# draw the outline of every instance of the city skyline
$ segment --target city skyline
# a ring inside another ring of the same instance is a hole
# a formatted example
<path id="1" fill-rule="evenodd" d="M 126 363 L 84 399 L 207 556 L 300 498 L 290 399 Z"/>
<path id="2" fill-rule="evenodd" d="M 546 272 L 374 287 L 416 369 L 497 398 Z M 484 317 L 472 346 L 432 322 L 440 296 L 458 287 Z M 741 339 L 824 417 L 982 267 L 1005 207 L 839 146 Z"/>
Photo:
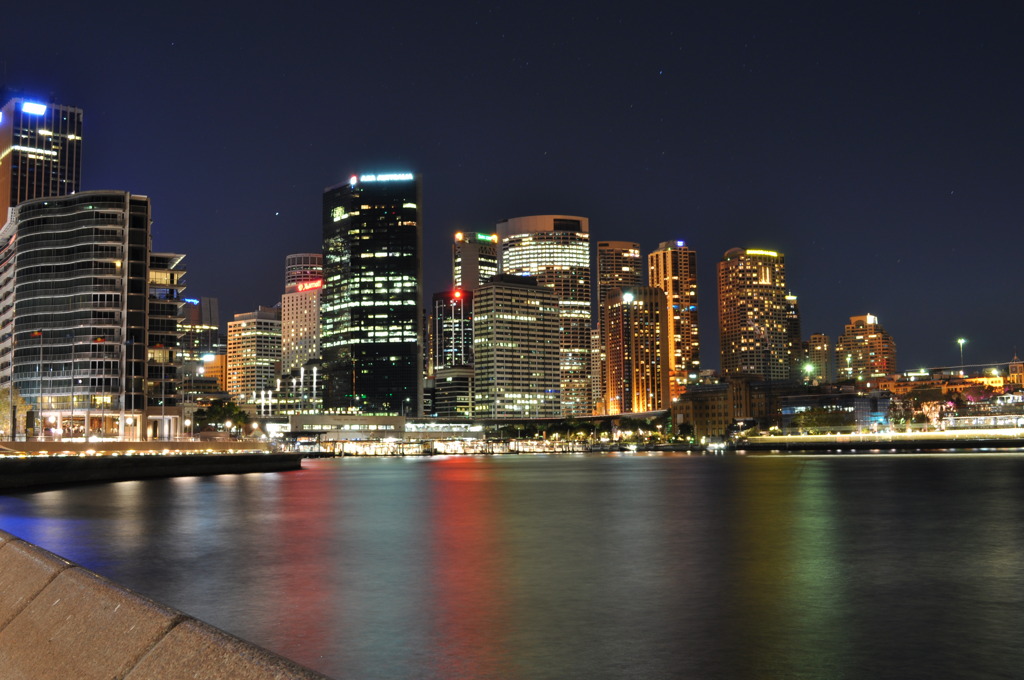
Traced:
<path id="1" fill-rule="evenodd" d="M 417 172 L 424 176 L 425 299 L 446 287 L 451 236 L 458 230 L 490 233 L 501 219 L 516 215 L 576 214 L 590 217 L 593 240 L 637 240 L 646 256 L 662 241 L 683 240 L 696 251 L 705 319 L 718 307 L 711 282 L 717 260 L 734 246 L 786 252 L 790 287 L 800 298 L 804 334 L 838 335 L 850 315 L 877 314 L 899 344 L 902 367 L 957 365 L 963 337 L 966 363 L 1008 361 L 1024 336 L 1024 320 L 1002 313 L 1001 299 L 1018 288 L 1011 242 L 1021 211 L 1019 163 L 1024 137 L 1016 124 L 1021 97 L 1008 87 L 1023 60 L 1014 34 L 1024 11 L 1016 6 L 965 11 L 930 7 L 638 9 L 627 15 L 581 14 L 570 8 L 549 8 L 541 25 L 517 8 L 463 8 L 440 21 L 424 7 L 401 12 L 365 7 L 345 19 L 362 27 L 339 47 L 326 30 L 338 9 L 326 10 L 315 25 L 300 17 L 256 17 L 242 34 L 229 10 L 195 23 L 185 7 L 180 14 L 135 8 L 116 21 L 68 3 L 42 51 L 30 32 L 14 32 L 4 51 L 4 84 L 84 110 L 83 190 L 125 190 L 151 198 L 158 242 L 189 257 L 188 295 L 220 298 L 225 318 L 276 301 L 278 263 L 287 253 L 312 252 L 319 246 L 319 194 L 356 170 Z M 359 65 L 358 96 L 329 85 L 326 64 Z M 132 82 L 137 96 L 117 104 L 95 80 L 112 72 Z M 701 328 L 704 367 L 717 368 L 717 329 L 706 321 Z M 383 57 L 374 42 L 384 28 L 399 38 Z"/>

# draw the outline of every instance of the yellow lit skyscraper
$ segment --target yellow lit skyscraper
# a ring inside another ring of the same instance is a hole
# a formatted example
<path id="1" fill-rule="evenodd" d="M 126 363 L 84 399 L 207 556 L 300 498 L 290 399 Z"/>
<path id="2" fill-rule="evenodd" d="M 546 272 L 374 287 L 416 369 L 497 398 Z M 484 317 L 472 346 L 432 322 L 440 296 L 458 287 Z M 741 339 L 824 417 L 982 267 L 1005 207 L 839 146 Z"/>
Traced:
<path id="1" fill-rule="evenodd" d="M 700 370 L 700 350 L 698 330 L 697 277 L 696 252 L 685 245 L 684 241 L 678 240 L 659 243 L 658 249 L 648 255 L 648 279 L 650 285 L 662 289 L 666 294 L 668 307 L 667 322 L 669 338 L 668 343 L 671 399 L 676 399 L 685 390 L 685 384 L 696 380 Z"/>
<path id="2" fill-rule="evenodd" d="M 591 277 L 588 218 L 560 215 L 539 215 L 509 219 L 498 224 L 501 271 L 506 274 L 535 277 L 539 285 L 553 290 L 557 301 L 559 323 L 561 416 L 588 416 L 592 412 L 590 376 Z"/>
<path id="3" fill-rule="evenodd" d="M 778 252 L 766 250 L 734 248 L 726 252 L 718 267 L 719 318 L 721 351 L 721 370 L 724 375 L 749 374 L 760 375 L 769 380 L 787 380 L 790 374 L 789 356 L 787 350 L 787 310 L 784 256 Z"/>

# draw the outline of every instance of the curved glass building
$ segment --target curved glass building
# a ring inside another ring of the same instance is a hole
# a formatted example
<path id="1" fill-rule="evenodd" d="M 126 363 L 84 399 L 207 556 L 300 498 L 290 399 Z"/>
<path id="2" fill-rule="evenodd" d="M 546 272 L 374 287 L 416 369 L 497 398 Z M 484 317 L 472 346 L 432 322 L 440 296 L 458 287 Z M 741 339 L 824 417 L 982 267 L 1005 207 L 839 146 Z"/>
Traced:
<path id="1" fill-rule="evenodd" d="M 12 229 L 16 258 L 7 285 L 13 287 L 13 388 L 18 397 L 32 412 L 26 423 L 26 435 L 111 436 L 141 438 L 145 420 L 145 389 L 147 366 L 147 341 L 150 205 L 148 198 L 123 192 L 91 191 L 63 197 L 30 200 L 19 204 L 7 229 Z"/>

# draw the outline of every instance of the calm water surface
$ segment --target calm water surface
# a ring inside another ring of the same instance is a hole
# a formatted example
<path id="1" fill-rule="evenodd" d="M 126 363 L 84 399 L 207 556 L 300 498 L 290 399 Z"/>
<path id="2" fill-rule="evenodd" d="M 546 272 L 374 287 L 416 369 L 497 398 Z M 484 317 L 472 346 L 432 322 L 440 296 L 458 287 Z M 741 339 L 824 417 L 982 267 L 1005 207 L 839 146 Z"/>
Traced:
<path id="1" fill-rule="evenodd" d="M 1011 678 L 1024 672 L 1024 456 L 1000 454 L 984 456 L 729 457 L 633 456 L 314 460 L 296 472 L 129 482 L 0 497 L 0 527 L 172 606 L 337 678 Z"/>

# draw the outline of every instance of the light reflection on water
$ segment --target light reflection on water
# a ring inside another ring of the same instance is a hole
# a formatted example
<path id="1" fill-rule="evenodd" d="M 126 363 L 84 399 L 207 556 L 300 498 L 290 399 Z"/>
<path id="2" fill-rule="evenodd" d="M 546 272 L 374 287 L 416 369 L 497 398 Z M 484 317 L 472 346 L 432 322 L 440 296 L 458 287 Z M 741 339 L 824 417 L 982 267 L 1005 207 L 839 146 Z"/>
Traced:
<path id="1" fill-rule="evenodd" d="M 313 460 L 296 472 L 118 483 L 0 497 L 0 527 L 181 610 L 338 678 L 347 678 L 1014 677 L 1024 663 L 1018 640 L 1024 617 L 1024 457 L 1004 454 L 984 457 L 851 456 L 827 458 L 631 456 Z"/>

